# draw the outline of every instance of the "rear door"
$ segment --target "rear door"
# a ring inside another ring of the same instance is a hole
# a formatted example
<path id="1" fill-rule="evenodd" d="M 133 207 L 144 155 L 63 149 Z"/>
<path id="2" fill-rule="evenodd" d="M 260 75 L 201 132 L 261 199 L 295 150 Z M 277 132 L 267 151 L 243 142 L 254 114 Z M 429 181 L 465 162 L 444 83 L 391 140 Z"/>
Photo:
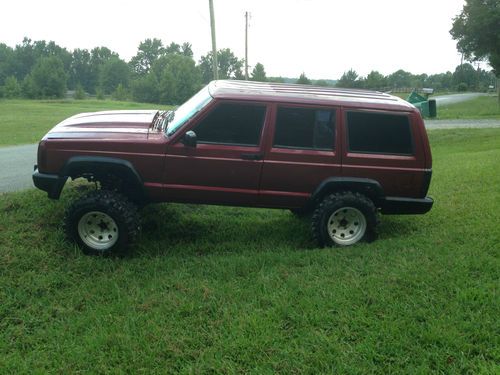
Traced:
<path id="1" fill-rule="evenodd" d="M 259 202 L 261 206 L 274 207 L 302 207 L 310 196 L 322 181 L 329 177 L 340 176 L 341 169 L 340 160 L 340 137 L 337 124 L 340 118 L 340 112 L 337 107 L 301 105 L 281 103 L 273 105 L 272 114 L 273 121 L 270 127 L 264 162 L 260 188 L 260 195 Z"/>
<path id="2" fill-rule="evenodd" d="M 419 196 L 424 176 L 425 155 L 422 151 L 422 141 L 418 131 L 416 119 L 414 113 L 353 108 L 344 108 L 344 130 L 345 134 L 343 148 L 343 176 L 348 177 L 356 177 L 373 179 L 379 182 L 387 196 L 400 196 L 415 197 Z"/>

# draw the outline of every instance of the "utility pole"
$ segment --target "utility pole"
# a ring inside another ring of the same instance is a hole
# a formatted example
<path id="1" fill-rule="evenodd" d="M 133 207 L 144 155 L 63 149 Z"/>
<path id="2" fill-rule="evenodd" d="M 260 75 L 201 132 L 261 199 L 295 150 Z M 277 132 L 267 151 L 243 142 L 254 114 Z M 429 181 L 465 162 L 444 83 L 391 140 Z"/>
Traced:
<path id="1" fill-rule="evenodd" d="M 248 12 L 245 12 L 245 80 L 249 81 L 248 80 L 249 78 L 248 75 Z"/>
<path id="2" fill-rule="evenodd" d="M 212 46 L 213 60 L 213 75 L 215 80 L 219 79 L 218 78 L 218 72 L 217 51 L 216 45 L 215 26 L 214 11 L 213 4 L 213 0 L 209 0 L 210 17 L 211 29 Z"/>

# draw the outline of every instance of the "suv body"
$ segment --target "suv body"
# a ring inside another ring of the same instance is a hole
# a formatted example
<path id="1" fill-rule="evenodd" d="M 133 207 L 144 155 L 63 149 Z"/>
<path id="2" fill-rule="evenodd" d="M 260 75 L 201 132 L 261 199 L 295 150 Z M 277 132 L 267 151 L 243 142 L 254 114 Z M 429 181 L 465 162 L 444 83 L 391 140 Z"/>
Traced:
<path id="1" fill-rule="evenodd" d="M 57 199 L 67 179 L 80 177 L 100 181 L 103 186 L 110 186 L 135 202 L 181 202 L 290 209 L 305 212 L 315 210 L 326 197 L 339 192 L 351 192 L 367 198 L 382 214 L 420 214 L 431 210 L 433 200 L 426 196 L 431 178 L 432 159 L 425 127 L 419 111 L 412 105 L 394 96 L 378 92 L 295 85 L 232 81 L 213 81 L 175 111 L 115 111 L 80 114 L 63 121 L 46 134 L 39 145 L 38 162 L 32 177 L 36 186 L 48 192 L 49 197 Z"/>

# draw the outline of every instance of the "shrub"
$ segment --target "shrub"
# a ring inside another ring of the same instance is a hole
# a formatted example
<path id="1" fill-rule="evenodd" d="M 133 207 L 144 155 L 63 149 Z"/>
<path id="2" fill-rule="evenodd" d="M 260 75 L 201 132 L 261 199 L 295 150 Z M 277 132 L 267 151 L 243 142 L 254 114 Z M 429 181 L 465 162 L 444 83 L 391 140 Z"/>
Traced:
<path id="1" fill-rule="evenodd" d="M 120 83 L 112 94 L 113 99 L 121 101 L 125 101 L 128 99 L 129 95 L 128 90 Z"/>
<path id="2" fill-rule="evenodd" d="M 99 87 L 97 87 L 96 90 L 96 98 L 99 100 L 104 100 L 105 98 L 103 89 Z"/>
<path id="3" fill-rule="evenodd" d="M 468 86 L 465 82 L 461 82 L 457 87 L 457 91 L 462 92 L 464 92 L 468 90 Z"/>
<path id="4" fill-rule="evenodd" d="M 85 99 L 86 94 L 85 93 L 83 88 L 81 84 L 77 84 L 74 95 L 74 99 L 79 100 Z"/>
<path id="5" fill-rule="evenodd" d="M 150 73 L 144 77 L 140 78 L 132 83 L 132 99 L 137 102 L 150 103 L 159 103 L 159 85 L 156 79 L 155 75 Z"/>
<path id="6" fill-rule="evenodd" d="M 22 85 L 22 93 L 23 97 L 30 99 L 33 99 L 37 97 L 37 91 L 35 85 L 35 84 L 31 75 L 27 75 L 24 79 Z"/>
<path id="7" fill-rule="evenodd" d="M 10 76 L 5 80 L 5 84 L 3 89 L 4 95 L 5 97 L 10 99 L 13 98 L 17 98 L 21 96 L 21 87 L 17 80 L 14 76 Z"/>

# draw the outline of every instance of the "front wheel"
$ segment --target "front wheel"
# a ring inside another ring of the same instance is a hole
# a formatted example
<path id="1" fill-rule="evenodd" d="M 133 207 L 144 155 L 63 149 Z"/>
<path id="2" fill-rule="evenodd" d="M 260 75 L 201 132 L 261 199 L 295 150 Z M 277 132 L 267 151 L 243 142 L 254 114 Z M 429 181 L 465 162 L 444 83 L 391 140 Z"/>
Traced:
<path id="1" fill-rule="evenodd" d="M 372 201 L 362 194 L 347 191 L 332 194 L 326 197 L 316 208 L 312 217 L 312 229 L 314 238 L 320 246 L 346 246 L 353 245 L 362 240 L 372 240 L 374 236 L 374 230 L 377 223 L 377 214 L 376 209 Z"/>
<path id="2" fill-rule="evenodd" d="M 103 190 L 93 191 L 76 201 L 67 209 L 64 224 L 67 237 L 78 244 L 86 255 L 107 255 L 117 253 L 124 253 L 129 245 L 133 242 L 140 232 L 140 222 L 136 207 L 122 195 L 114 192 Z"/>

